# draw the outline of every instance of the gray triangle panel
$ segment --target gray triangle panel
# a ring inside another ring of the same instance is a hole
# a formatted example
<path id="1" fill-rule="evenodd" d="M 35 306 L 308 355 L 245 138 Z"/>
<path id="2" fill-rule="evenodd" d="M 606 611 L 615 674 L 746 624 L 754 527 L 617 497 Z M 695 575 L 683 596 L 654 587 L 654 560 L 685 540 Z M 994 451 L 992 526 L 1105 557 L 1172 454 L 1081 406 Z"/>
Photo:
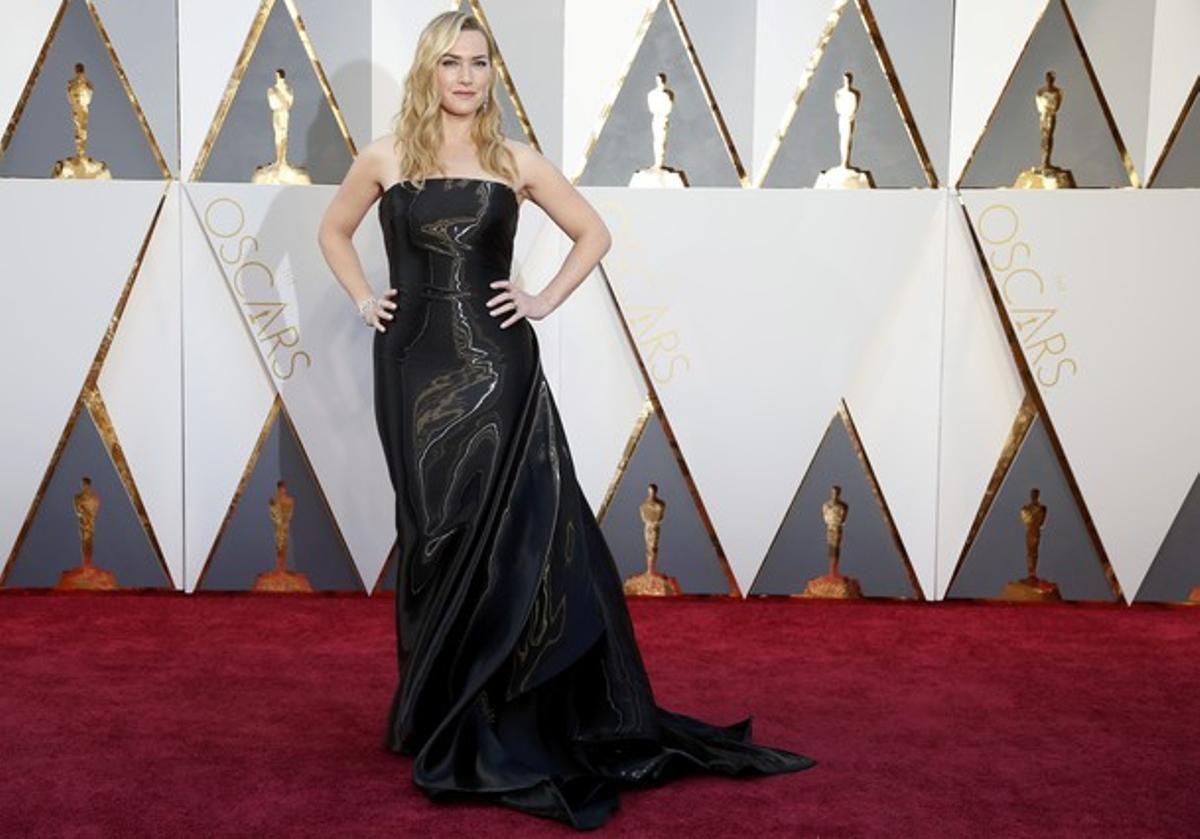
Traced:
<path id="1" fill-rule="evenodd" d="M 108 35 L 166 164 L 173 176 L 177 176 L 179 165 L 178 7 L 176 3 L 129 3 L 122 0 L 96 0 L 97 13 Z"/>
<path id="2" fill-rule="evenodd" d="M 657 73 L 664 72 L 674 96 L 667 133 L 666 166 L 684 171 L 689 186 L 740 187 L 740 180 L 697 75 L 690 62 L 685 45 L 665 0 L 657 8 L 577 183 L 592 186 L 627 186 L 635 171 L 652 166 L 654 161 L 652 117 L 647 105 L 646 94 L 655 87 Z"/>
<path id="3" fill-rule="evenodd" d="M 114 574 L 119 588 L 168 588 L 172 587 L 88 410 L 81 408 L 19 552 L 14 558 L 5 582 L 5 587 L 55 587 L 63 571 L 79 566 L 82 561 L 80 531 L 74 507 L 74 497 L 82 488 L 82 477 L 88 477 L 100 503 L 94 528 L 93 545 L 93 566 Z"/>
<path id="4" fill-rule="evenodd" d="M 56 161 L 75 156 L 72 110 L 67 95 L 67 84 L 75 76 L 75 63 L 81 63 L 93 89 L 88 116 L 87 155 L 94 159 L 106 163 L 114 179 L 161 179 L 165 176 L 131 101 L 119 78 L 111 57 L 83 0 L 70 0 L 0 164 L 0 177 L 50 178 Z"/>
<path id="5" fill-rule="evenodd" d="M 1078 187 L 1126 187 L 1131 185 L 1119 149 L 1073 35 L 1061 0 L 1051 0 L 1022 54 L 961 179 L 962 187 L 1010 187 L 1022 171 L 1041 163 L 1041 133 L 1036 101 L 1037 92 L 1044 84 L 1047 71 L 1055 72 L 1055 85 L 1062 90 L 1062 100 L 1057 117 L 1051 163 L 1071 171 Z"/>
<path id="6" fill-rule="evenodd" d="M 763 187 L 812 187 L 819 173 L 840 163 L 838 119 L 834 104 L 835 91 L 842 85 L 844 72 L 852 73 L 852 86 L 860 95 L 855 120 L 850 165 L 857 169 L 869 171 L 876 187 L 928 187 L 926 174 L 890 83 L 885 75 L 857 5 L 851 0 L 845 7 L 795 112 L 763 182 Z"/>
<path id="7" fill-rule="evenodd" d="M 372 594 L 383 592 L 395 593 L 398 571 L 397 561 L 398 549 L 394 544 L 390 551 L 378 578 Z"/>
<path id="8" fill-rule="evenodd" d="M 865 595 L 898 598 L 917 598 L 920 594 L 913 587 L 904 558 L 896 546 L 891 530 L 840 416 L 835 415 L 825 433 L 750 590 L 750 594 L 798 594 L 803 592 L 808 581 L 829 572 L 828 552 L 822 506 L 829 498 L 832 486 L 841 486 L 841 499 L 848 505 L 839 562 L 841 574 L 857 579 Z"/>
<path id="9" fill-rule="evenodd" d="M 1161 161 L 1156 167 L 1151 186 L 1155 188 L 1200 188 L 1200 108 L 1196 104 L 1200 90 L 1200 79 L 1198 79 L 1186 103 L 1173 135 Z"/>
<path id="10" fill-rule="evenodd" d="M 199 180 L 209 182 L 250 183 L 257 167 L 273 162 L 276 156 L 268 89 L 274 84 L 276 69 L 282 69 L 295 97 L 289 116 L 288 163 L 306 168 L 314 184 L 339 184 L 353 161 L 333 111 L 283 0 L 275 1 L 201 174 Z"/>
<path id="11" fill-rule="evenodd" d="M 1020 508 L 1029 502 L 1031 489 L 1040 490 L 1040 502 L 1047 507 L 1047 517 L 1041 535 L 1037 573 L 1039 577 L 1057 584 L 1064 600 L 1114 601 L 1113 593 L 1074 496 L 1062 471 L 1040 415 L 1033 423 L 1009 469 L 977 534 L 947 591 L 947 598 L 1000 598 L 1007 583 L 1026 577 L 1025 528 L 1020 517 Z"/>
<path id="12" fill-rule="evenodd" d="M 503 82 L 498 80 L 493 92 L 494 96 L 493 103 L 499 105 L 501 112 L 501 128 L 504 135 L 511 138 L 518 138 L 530 145 L 537 147 L 535 140 L 526 129 L 520 118 L 515 104 Z"/>
<path id="13" fill-rule="evenodd" d="M 362 591 L 363 587 L 353 563 L 338 533 L 336 526 L 284 412 L 280 411 L 261 449 L 240 498 L 219 539 L 216 549 L 203 572 L 197 588 L 204 590 L 250 590 L 257 575 L 275 568 L 274 528 L 270 514 L 269 501 L 276 491 L 276 481 L 282 479 L 295 502 L 290 528 L 287 569 L 304 573 L 315 591 Z"/>
<path id="14" fill-rule="evenodd" d="M 298 13 L 331 88 L 340 114 L 347 125 L 350 135 L 360 147 L 370 142 L 373 137 L 372 118 L 372 74 L 375 68 L 363 53 L 363 44 L 370 44 L 372 28 L 372 0 L 356 0 L 352 2 L 330 3 L 325 0 L 295 0 Z"/>
<path id="15" fill-rule="evenodd" d="M 666 505 L 660 531 L 658 572 L 675 578 L 684 594 L 730 594 L 730 584 L 711 538 L 696 507 L 687 482 L 657 415 L 652 414 L 605 513 L 601 528 L 623 579 L 646 571 L 644 530 L 639 508 L 646 497 L 648 485 L 655 482 L 658 496 Z"/>
<path id="16" fill-rule="evenodd" d="M 1136 602 L 1183 602 L 1188 600 L 1190 593 L 1200 585 L 1200 476 L 1197 476 L 1135 597 Z"/>
<path id="17" fill-rule="evenodd" d="M 501 128 L 504 135 L 510 138 L 518 138 L 536 148 L 537 144 L 534 137 L 527 131 L 519 116 L 517 107 L 509 93 L 507 86 L 503 83 L 503 79 L 498 77 L 492 91 L 493 99 L 489 106 L 495 105 L 500 108 L 501 116 Z M 458 12 L 474 15 L 474 11 L 469 0 L 462 0 L 459 5 Z M 497 49 L 504 53 L 497 41 Z M 495 41 L 495 32 L 490 33 Z M 515 89 L 515 80 L 513 84 Z"/>

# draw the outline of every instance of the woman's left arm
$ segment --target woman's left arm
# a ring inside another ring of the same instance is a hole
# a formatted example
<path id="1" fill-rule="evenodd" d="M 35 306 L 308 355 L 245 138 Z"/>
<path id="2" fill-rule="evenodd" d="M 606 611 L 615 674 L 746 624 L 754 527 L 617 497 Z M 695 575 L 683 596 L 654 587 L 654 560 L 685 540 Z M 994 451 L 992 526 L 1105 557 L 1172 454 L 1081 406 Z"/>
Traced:
<path id="1" fill-rule="evenodd" d="M 541 319 L 557 308 L 591 272 L 611 246 L 612 240 L 610 232 L 597 212 L 557 168 L 534 149 L 519 143 L 512 143 L 524 181 L 524 188 L 530 198 L 573 240 L 574 244 L 556 275 L 538 295 L 530 295 L 515 287 L 510 279 L 494 282 L 491 287 L 504 290 L 487 302 L 493 316 L 513 312 L 500 326 L 506 327 L 523 317 L 535 320 Z"/>

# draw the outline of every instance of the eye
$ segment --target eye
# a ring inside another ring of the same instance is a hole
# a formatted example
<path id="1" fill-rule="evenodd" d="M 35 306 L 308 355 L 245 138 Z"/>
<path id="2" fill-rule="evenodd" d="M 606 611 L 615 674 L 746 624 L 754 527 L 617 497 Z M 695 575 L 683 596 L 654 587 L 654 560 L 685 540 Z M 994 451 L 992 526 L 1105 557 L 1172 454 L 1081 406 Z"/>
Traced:
<path id="1" fill-rule="evenodd" d="M 478 66 L 482 67 L 487 66 L 487 61 L 485 60 L 478 60 L 475 62 L 477 67 Z"/>

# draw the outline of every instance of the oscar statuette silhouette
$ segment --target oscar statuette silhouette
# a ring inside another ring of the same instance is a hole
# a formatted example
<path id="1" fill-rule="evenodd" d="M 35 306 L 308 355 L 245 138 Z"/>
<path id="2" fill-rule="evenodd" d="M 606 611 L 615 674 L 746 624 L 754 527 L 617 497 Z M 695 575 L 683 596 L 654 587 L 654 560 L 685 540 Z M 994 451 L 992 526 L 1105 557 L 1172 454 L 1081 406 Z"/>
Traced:
<path id="1" fill-rule="evenodd" d="M 1013 581 L 1007 584 L 1001 596 L 1003 600 L 1019 602 L 1046 602 L 1062 600 L 1058 587 L 1055 583 L 1039 578 L 1037 572 L 1040 547 L 1041 531 L 1045 525 L 1047 517 L 1047 507 L 1040 502 L 1040 490 L 1034 487 L 1030 494 L 1030 501 L 1020 508 L 1019 514 L 1025 530 L 1027 576 L 1021 580 Z"/>
<path id="2" fill-rule="evenodd" d="M 87 77 L 83 63 L 75 63 L 74 75 L 67 83 L 67 97 L 71 108 L 74 133 L 75 156 L 55 162 L 51 175 L 55 179 L 96 179 L 107 180 L 113 178 L 106 163 L 94 159 L 88 156 L 86 149 L 88 138 L 89 115 L 93 96 L 93 87 Z"/>
<path id="3" fill-rule="evenodd" d="M 840 571 L 840 553 L 849 506 L 841 497 L 841 487 L 836 485 L 831 488 L 830 498 L 822 505 L 822 514 L 826 529 L 826 538 L 829 560 L 829 573 L 809 580 L 801 597 L 827 599 L 855 599 L 863 597 L 861 587 L 856 579 L 842 575 Z"/>
<path id="4" fill-rule="evenodd" d="M 258 184 L 311 184 L 311 179 L 306 169 L 289 163 L 287 157 L 290 111 L 294 103 L 294 93 L 286 78 L 285 70 L 280 68 L 276 70 L 275 82 L 267 89 L 268 103 L 272 113 L 272 123 L 276 156 L 274 162 L 257 167 L 251 182 Z"/>
<path id="5" fill-rule="evenodd" d="M 669 596 L 682 594 L 676 578 L 660 573 L 657 568 L 661 525 L 667 505 L 657 494 L 657 485 L 651 482 L 648 486 L 647 496 L 638 509 L 642 520 L 645 546 L 646 571 L 628 578 L 622 583 L 625 594 L 661 596 Z"/>
<path id="6" fill-rule="evenodd" d="M 1037 92 L 1035 101 L 1038 113 L 1041 139 L 1041 160 L 1039 165 L 1022 171 L 1013 185 L 1016 189 L 1063 189 L 1076 187 L 1072 173 L 1051 163 L 1057 116 L 1063 101 L 1063 91 L 1055 85 L 1055 73 L 1049 70 L 1045 76 L 1045 84 Z"/>
<path id="7" fill-rule="evenodd" d="M 670 114 L 674 101 L 674 91 L 667 86 L 667 75 L 661 72 L 656 75 L 655 87 L 647 93 L 647 106 L 652 116 L 651 127 L 652 131 L 654 162 L 652 166 L 635 172 L 628 183 L 629 187 L 650 188 L 683 188 L 687 186 L 687 180 L 684 171 L 666 166 L 666 149 Z"/>
<path id="8" fill-rule="evenodd" d="M 276 493 L 267 501 L 274 530 L 276 557 L 276 565 L 273 570 L 257 574 L 252 591 L 283 592 L 313 592 L 311 585 L 304 573 L 288 570 L 286 566 L 290 523 L 294 510 L 295 500 L 289 493 L 283 480 L 278 480 Z"/>
<path id="9" fill-rule="evenodd" d="M 873 179 L 869 171 L 861 170 L 851 166 L 850 162 L 856 116 L 859 108 L 861 96 L 860 92 L 852 86 L 853 76 L 847 71 L 843 76 L 843 85 L 835 92 L 834 99 L 835 110 L 838 116 L 839 147 L 840 159 L 839 164 L 820 173 L 814 184 L 814 188 L 829 189 L 867 189 L 874 188 Z"/>
<path id="10" fill-rule="evenodd" d="M 82 561 L 80 566 L 63 571 L 55 590 L 114 590 L 118 588 L 115 576 L 112 572 L 98 568 L 93 565 L 94 542 L 95 529 L 100 505 L 99 497 L 92 488 L 90 478 L 85 476 L 81 478 L 82 489 L 73 496 L 73 504 L 80 532 Z"/>

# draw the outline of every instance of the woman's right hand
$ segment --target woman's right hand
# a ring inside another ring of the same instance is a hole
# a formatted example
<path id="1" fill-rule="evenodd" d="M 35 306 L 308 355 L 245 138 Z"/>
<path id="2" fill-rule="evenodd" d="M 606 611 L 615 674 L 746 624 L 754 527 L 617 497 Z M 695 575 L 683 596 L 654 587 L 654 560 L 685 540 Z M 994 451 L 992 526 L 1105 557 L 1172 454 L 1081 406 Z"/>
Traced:
<path id="1" fill-rule="evenodd" d="M 387 331 L 384 322 L 394 320 L 394 311 L 398 304 L 392 299 L 397 293 L 397 288 L 389 288 L 384 293 L 383 297 L 376 299 L 375 304 L 367 308 L 363 315 L 365 323 L 381 333 Z"/>

